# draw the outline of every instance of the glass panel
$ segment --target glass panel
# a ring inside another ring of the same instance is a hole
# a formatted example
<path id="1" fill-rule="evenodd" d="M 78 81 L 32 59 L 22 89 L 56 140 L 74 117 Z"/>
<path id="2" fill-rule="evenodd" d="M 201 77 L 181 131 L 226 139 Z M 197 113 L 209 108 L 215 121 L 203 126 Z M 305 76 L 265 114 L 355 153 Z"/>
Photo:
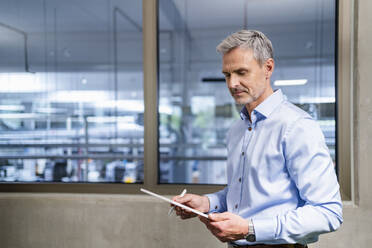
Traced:
<path id="1" fill-rule="evenodd" d="M 52 181 L 75 182 L 143 182 L 143 115 L 144 109 L 143 96 L 142 47 L 142 1 L 98 0 L 61 1 L 55 0 L 21 0 L 17 1 L 5 0 L 0 3 L 0 181 Z"/>
<path id="2" fill-rule="evenodd" d="M 273 88 L 282 90 L 289 100 L 311 114 L 319 123 L 325 135 L 327 144 L 335 163 L 335 8 L 335 0 L 279 0 L 275 1 L 249 0 L 235 0 L 231 1 L 215 0 L 204 0 L 202 4 L 195 0 L 159 0 L 159 48 L 160 66 L 159 107 L 160 123 L 159 127 L 160 159 L 160 183 L 181 183 L 226 184 L 226 164 L 225 135 L 232 122 L 239 117 L 240 107 L 236 107 L 234 102 L 227 89 L 221 70 L 221 57 L 215 50 L 216 46 L 228 35 L 241 29 L 255 29 L 264 32 L 273 42 L 276 66 L 272 79 Z M 282 83 L 299 83 L 303 84 L 289 86 Z"/>

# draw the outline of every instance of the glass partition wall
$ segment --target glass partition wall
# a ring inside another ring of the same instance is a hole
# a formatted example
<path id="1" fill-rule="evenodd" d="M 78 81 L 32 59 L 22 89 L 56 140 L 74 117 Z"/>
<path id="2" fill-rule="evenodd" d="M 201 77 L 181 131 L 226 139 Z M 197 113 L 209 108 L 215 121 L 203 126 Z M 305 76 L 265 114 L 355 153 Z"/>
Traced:
<path id="1" fill-rule="evenodd" d="M 143 181 L 143 137 L 144 133 L 143 118 L 144 109 L 143 98 L 142 46 L 142 1 L 133 0 L 127 1 L 112 0 L 108 1 L 81 0 L 77 1 L 22 0 L 18 1 L 6 0 L 0 2 L 0 182 L 117 182 L 134 183 Z"/>
<path id="2" fill-rule="evenodd" d="M 323 131 L 331 154 L 335 163 L 335 136 L 336 132 L 335 113 L 335 60 L 336 4 L 334 0 L 317 0 L 311 1 L 299 0 L 236 0 L 232 1 L 214 0 L 203 0 L 202 2 L 194 0 L 159 0 L 159 71 L 160 75 L 159 88 L 159 137 L 160 148 L 159 183 L 212 184 L 226 184 L 226 156 L 225 139 L 228 128 L 239 116 L 239 112 L 242 106 L 236 106 L 226 87 L 222 70 L 221 57 L 214 48 L 228 35 L 241 29 L 255 29 L 264 32 L 273 42 L 276 67 L 272 79 L 273 89 L 281 89 L 290 101 L 305 110 L 317 120 Z"/>
<path id="3" fill-rule="evenodd" d="M 38 0 L 0 1 L 0 182 L 114 182 L 139 183 L 143 182 L 144 123 L 142 13 L 142 1 L 130 0 L 80 0 L 76 1 Z M 335 64 L 336 0 L 297 1 L 291 0 L 235 0 L 231 1 L 213 0 L 158 0 L 158 38 L 159 80 L 158 84 L 159 150 L 158 184 L 226 184 L 226 132 L 234 120 L 238 119 L 241 106 L 236 106 L 226 87 L 221 69 L 221 57 L 215 50 L 216 45 L 229 34 L 243 28 L 262 30 L 273 41 L 276 66 L 272 79 L 273 89 L 282 89 L 289 100 L 311 114 L 319 123 L 323 131 L 334 162 L 336 157 L 335 118 Z"/>

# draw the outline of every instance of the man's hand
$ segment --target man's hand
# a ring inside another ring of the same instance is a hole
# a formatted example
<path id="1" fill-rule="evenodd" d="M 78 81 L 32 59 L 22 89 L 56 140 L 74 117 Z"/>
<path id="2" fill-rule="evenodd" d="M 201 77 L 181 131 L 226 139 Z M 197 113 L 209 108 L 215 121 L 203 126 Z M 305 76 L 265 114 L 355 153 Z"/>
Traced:
<path id="1" fill-rule="evenodd" d="M 208 197 L 204 196 L 201 196 L 193 194 L 186 194 L 182 197 L 178 196 L 174 196 L 172 200 L 185 205 L 202 212 L 205 213 L 209 211 L 209 201 Z M 196 215 L 196 214 L 184 209 L 177 206 L 175 207 L 176 213 L 176 214 L 182 218 L 182 219 L 186 219 L 197 216 Z"/>
<path id="2" fill-rule="evenodd" d="M 234 241 L 236 240 L 243 239 L 248 232 L 248 221 L 237 215 L 229 212 L 222 213 L 214 213 L 208 215 L 208 219 L 203 217 L 199 216 L 199 218 L 206 226 L 212 233 L 215 236 L 222 242 Z"/>

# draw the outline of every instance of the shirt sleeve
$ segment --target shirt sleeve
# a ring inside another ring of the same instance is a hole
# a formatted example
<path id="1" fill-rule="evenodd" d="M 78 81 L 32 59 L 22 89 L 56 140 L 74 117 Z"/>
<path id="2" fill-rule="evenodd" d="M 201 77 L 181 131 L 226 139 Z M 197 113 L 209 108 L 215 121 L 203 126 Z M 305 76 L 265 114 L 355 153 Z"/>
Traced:
<path id="1" fill-rule="evenodd" d="M 208 197 L 210 205 L 210 208 L 209 213 L 216 212 L 222 213 L 223 212 L 227 211 L 226 199 L 227 189 L 228 191 L 228 187 L 227 185 L 224 189 L 215 193 L 205 195 Z"/>
<path id="2" fill-rule="evenodd" d="M 343 221 L 342 214 L 342 205 L 339 190 L 339 186 L 335 172 L 335 169 L 319 125 L 313 120 L 309 118 L 302 118 L 295 123 L 292 127 L 288 129 L 283 140 L 283 151 L 286 161 L 286 167 L 290 177 L 297 187 L 299 196 L 302 201 L 298 208 L 278 215 L 273 218 L 253 218 L 257 242 L 271 241 L 276 240 L 285 243 L 307 243 L 310 239 L 318 236 L 319 234 L 334 231 L 340 226 Z"/>

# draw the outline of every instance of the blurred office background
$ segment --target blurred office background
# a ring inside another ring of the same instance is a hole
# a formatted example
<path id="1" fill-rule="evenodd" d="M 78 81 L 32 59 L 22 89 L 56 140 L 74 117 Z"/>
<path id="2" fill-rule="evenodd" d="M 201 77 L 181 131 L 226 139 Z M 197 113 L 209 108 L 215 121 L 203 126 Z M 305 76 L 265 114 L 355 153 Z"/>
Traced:
<path id="1" fill-rule="evenodd" d="M 0 24 L 0 90 L 1 94 L 0 115 L 1 124 L 0 139 L 1 162 L 0 181 L 41 182 L 143 182 L 143 111 L 142 34 L 142 1 L 57 1 L 28 0 L 24 1 L 1 1 L 0 6 L 1 19 Z"/>
<path id="2" fill-rule="evenodd" d="M 142 1 L 135 0 L 65 1 L 20 0 L 16 1 L 5 0 L 0 3 L 0 123 L 0 181 L 11 182 L 98 182 L 143 183 L 144 105 L 143 82 Z M 211 0 L 160 0 L 158 12 L 159 100 L 159 183 L 226 184 L 225 149 L 225 135 L 232 122 L 239 117 L 240 106 L 236 106 L 226 87 L 221 70 L 221 57 L 215 50 L 216 45 L 229 34 L 242 28 L 262 30 L 272 41 L 274 46 L 276 66 L 272 80 L 274 89 L 282 89 L 288 99 L 312 115 L 321 126 L 334 161 L 336 164 L 335 80 L 336 4 L 334 0 L 299 1 L 283 0 L 274 2 L 235 0 L 231 2 Z M 293 14 L 288 14 L 289 5 Z"/>
<path id="3" fill-rule="evenodd" d="M 0 247 L 225 247 L 206 230 L 198 220 L 184 221 L 167 217 L 168 205 L 132 192 L 140 187 L 154 185 L 161 192 L 177 194 L 180 188 L 188 188 L 191 193 L 208 192 L 226 183 L 226 164 L 225 135 L 232 122 L 239 118 L 240 106 L 236 106 L 226 87 L 221 69 L 221 57 L 215 50 L 216 45 L 229 34 L 243 28 L 262 30 L 273 42 L 276 66 L 272 79 L 273 88 L 282 90 L 289 100 L 309 113 L 319 123 L 337 170 L 343 194 L 345 223 L 338 232 L 321 236 L 320 242 L 309 247 L 368 247 L 372 242 L 368 229 L 372 219 L 372 193 L 370 189 L 371 129 L 372 125 L 369 74 L 372 59 L 369 47 L 372 42 L 372 2 L 365 0 L 276 0 L 198 0 L 1 0 L 0 5 L 0 191 Z M 144 51 L 149 42 L 143 39 L 146 26 L 144 10 L 149 5 L 157 9 L 157 91 L 149 94 L 157 100 L 156 113 L 157 124 L 146 122 L 145 76 Z M 156 138 L 158 156 L 145 158 L 146 137 L 145 129 L 156 124 L 158 132 L 148 136 Z M 145 161 L 152 161 L 155 167 L 147 174 Z M 76 184 L 83 185 L 76 192 Z"/>

